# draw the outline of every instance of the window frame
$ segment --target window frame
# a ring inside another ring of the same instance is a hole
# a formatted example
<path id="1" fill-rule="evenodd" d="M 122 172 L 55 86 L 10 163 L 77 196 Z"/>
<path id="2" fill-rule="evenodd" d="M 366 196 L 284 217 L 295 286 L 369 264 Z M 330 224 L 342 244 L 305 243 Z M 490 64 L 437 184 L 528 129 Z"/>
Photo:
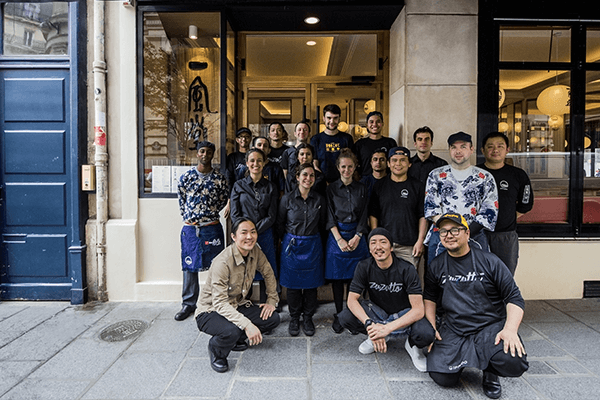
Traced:
<path id="1" fill-rule="evenodd" d="M 227 49 L 228 26 L 230 26 L 225 9 L 221 7 L 179 6 L 146 6 L 138 5 L 136 12 L 136 33 L 137 85 L 138 155 L 138 198 L 177 198 L 177 193 L 147 193 L 144 189 L 145 180 L 144 173 L 144 77 L 144 26 L 143 17 L 145 12 L 186 12 L 219 13 L 220 17 L 219 35 L 222 39 L 220 52 L 220 105 L 220 152 L 221 156 L 220 163 L 220 170 L 225 172 L 226 162 L 227 108 L 227 70 L 228 66 Z M 237 60 L 233 69 L 237 70 Z"/>
<path id="2" fill-rule="evenodd" d="M 509 17 L 505 8 L 501 11 L 484 1 L 480 1 L 478 40 L 478 66 L 479 72 L 477 90 L 478 103 L 477 140 L 477 163 L 486 161 L 479 150 L 482 146 L 482 138 L 489 132 L 497 130 L 499 112 L 497 95 L 499 88 L 499 78 L 500 70 L 561 70 L 570 72 L 571 102 L 570 125 L 570 172 L 568 194 L 568 220 L 566 224 L 518 224 L 517 230 L 520 237 L 541 238 L 571 237 L 575 238 L 600 237 L 600 224 L 583 224 L 583 193 L 584 175 L 583 171 L 585 152 L 584 146 L 586 79 L 586 71 L 600 71 L 600 63 L 586 63 L 587 28 L 600 28 L 600 15 L 596 15 L 597 20 L 538 18 L 532 18 L 526 12 L 523 18 L 518 18 L 513 8 Z M 500 61 L 500 29 L 504 26 L 526 26 L 568 26 L 571 30 L 571 62 L 524 62 Z"/>

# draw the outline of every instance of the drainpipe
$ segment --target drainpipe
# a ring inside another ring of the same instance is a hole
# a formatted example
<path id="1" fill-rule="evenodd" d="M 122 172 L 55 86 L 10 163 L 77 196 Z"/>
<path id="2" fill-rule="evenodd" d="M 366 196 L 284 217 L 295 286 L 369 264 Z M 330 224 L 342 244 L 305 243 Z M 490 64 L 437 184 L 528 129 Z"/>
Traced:
<path id="1" fill-rule="evenodd" d="M 108 162 L 106 122 L 106 80 L 107 66 L 105 60 L 105 1 L 98 0 L 94 2 L 94 29 L 93 33 L 94 53 L 93 69 L 94 85 L 94 118 L 96 185 L 96 250 L 98 289 L 98 301 L 108 301 L 106 283 L 106 223 L 108 219 Z"/>

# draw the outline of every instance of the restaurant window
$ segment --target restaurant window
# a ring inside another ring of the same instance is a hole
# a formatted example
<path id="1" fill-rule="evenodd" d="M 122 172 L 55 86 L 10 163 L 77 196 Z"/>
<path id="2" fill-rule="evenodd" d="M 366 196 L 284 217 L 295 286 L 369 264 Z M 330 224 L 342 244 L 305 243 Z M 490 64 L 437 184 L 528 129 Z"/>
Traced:
<path id="1" fill-rule="evenodd" d="M 223 158 L 221 128 L 222 117 L 221 53 L 224 42 L 221 37 L 221 14 L 217 13 L 144 12 L 142 16 L 143 104 L 143 131 L 141 144 L 143 155 L 143 193 L 165 195 L 176 193 L 178 179 L 186 171 L 197 164 L 196 145 L 199 141 L 207 140 L 215 144 L 216 148 L 212 166 L 219 170 Z M 226 95 L 229 113 L 233 115 L 233 107 L 228 104 L 234 101 L 235 87 L 228 82 Z M 233 52 L 227 51 L 229 69 L 233 69 Z M 228 47 L 233 47 L 233 35 L 227 34 Z M 231 118 L 226 130 L 233 130 Z M 233 74 L 227 74 L 227 81 L 233 79 Z"/>
<path id="2" fill-rule="evenodd" d="M 583 27 L 575 23 L 569 26 L 542 25 L 533 23 L 525 26 L 498 25 L 498 106 L 498 131 L 505 133 L 509 139 L 510 149 L 507 162 L 525 170 L 530 177 L 535 198 L 534 207 L 530 212 L 518 218 L 519 228 L 526 236 L 574 234 L 583 235 L 597 231 L 591 224 L 600 224 L 600 96 L 600 29 L 587 26 L 586 53 L 572 50 L 582 48 L 582 35 L 572 35 Z M 586 74 L 575 73 L 578 64 L 585 66 Z"/>

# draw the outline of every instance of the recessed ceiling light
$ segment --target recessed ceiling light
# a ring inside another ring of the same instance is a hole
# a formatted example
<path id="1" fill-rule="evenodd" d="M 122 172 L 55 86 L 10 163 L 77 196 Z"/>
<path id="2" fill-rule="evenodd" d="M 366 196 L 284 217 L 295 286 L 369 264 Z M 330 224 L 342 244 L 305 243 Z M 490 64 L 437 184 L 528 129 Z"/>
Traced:
<path id="1" fill-rule="evenodd" d="M 304 19 L 304 22 L 308 24 L 316 24 L 320 22 L 320 20 L 319 18 L 314 16 L 311 16 Z"/>
<path id="2" fill-rule="evenodd" d="M 311 41 L 307 41 L 306 44 L 309 46 L 315 46 L 317 44 L 316 41 L 310 40 Z"/>

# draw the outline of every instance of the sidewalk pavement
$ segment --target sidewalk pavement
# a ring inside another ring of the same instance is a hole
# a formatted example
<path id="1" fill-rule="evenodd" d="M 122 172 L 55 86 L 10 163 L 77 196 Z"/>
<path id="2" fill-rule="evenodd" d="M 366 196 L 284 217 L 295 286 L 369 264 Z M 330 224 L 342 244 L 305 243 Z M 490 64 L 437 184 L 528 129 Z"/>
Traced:
<path id="1" fill-rule="evenodd" d="M 414 368 L 402 342 L 390 340 L 386 354 L 361 355 L 356 349 L 365 337 L 348 333 L 336 334 L 330 329 L 334 310 L 333 303 L 321 304 L 314 319 L 318 330 L 313 337 L 287 335 L 289 317 L 284 306 L 282 324 L 258 346 L 229 356 L 230 371 L 220 375 L 210 368 L 207 350 L 208 336 L 198 331 L 193 317 L 179 323 L 172 318 L 181 306 L 177 303 L 94 303 L 82 306 L 74 306 L 60 302 L 1 302 L 0 307 L 0 399 L 56 399 L 60 400 L 77 399 L 275 399 L 486 399 L 481 388 L 481 371 L 465 369 L 459 388 L 439 388 L 426 373 L 420 373 Z M 503 389 L 502 399 L 600 399 L 600 299 L 577 300 L 527 301 L 524 321 L 520 330 L 530 360 L 530 369 L 520 378 L 501 378 Z"/>

